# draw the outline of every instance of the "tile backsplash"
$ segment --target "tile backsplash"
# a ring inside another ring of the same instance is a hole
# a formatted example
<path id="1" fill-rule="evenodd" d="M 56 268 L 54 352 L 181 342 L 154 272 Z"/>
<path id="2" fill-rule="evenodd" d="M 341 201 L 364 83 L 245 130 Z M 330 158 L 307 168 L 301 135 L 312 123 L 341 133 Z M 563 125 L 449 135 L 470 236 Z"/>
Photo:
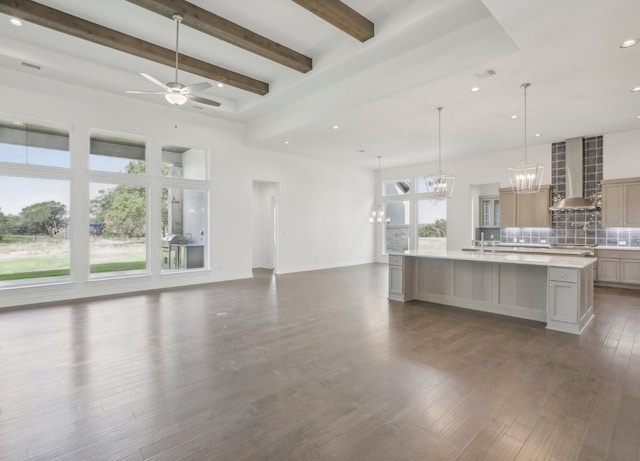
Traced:
<path id="1" fill-rule="evenodd" d="M 504 243 L 547 244 L 584 244 L 604 246 L 635 247 L 640 247 L 640 228 L 602 228 L 600 210 L 588 211 L 580 211 L 554 211 L 552 217 L 552 228 L 502 228 L 500 234 L 500 241 Z M 604 149 L 602 136 L 596 136 L 583 138 L 583 196 L 588 198 L 595 197 L 600 193 L 600 183 L 603 171 L 603 155 Z M 566 174 L 565 151 L 566 146 L 565 142 L 552 143 L 552 167 L 551 176 L 554 201 L 565 197 Z"/>

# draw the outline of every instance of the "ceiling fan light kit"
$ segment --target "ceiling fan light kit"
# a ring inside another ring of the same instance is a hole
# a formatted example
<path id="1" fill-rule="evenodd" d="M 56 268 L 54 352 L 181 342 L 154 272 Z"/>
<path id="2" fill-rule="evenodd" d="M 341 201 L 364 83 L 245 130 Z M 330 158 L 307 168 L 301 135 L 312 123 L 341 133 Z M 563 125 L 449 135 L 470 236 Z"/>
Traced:
<path id="1" fill-rule="evenodd" d="M 179 59 L 179 30 L 180 24 L 183 20 L 182 15 L 176 14 L 172 17 L 176 24 L 176 42 L 175 65 L 175 80 L 166 84 L 145 73 L 140 74 L 148 80 L 163 89 L 165 91 L 127 91 L 127 93 L 134 94 L 162 94 L 169 103 L 175 105 L 183 105 L 189 100 L 198 103 L 210 106 L 217 107 L 221 105 L 219 102 L 202 97 L 197 97 L 194 93 L 205 90 L 213 86 L 207 82 L 202 82 L 188 86 L 181 84 L 178 79 Z"/>

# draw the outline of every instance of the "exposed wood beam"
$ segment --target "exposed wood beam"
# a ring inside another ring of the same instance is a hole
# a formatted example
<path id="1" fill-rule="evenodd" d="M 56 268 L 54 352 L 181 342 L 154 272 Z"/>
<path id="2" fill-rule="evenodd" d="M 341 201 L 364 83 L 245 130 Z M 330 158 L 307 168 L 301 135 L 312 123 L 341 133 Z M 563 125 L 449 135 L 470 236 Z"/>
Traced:
<path id="1" fill-rule="evenodd" d="M 174 14 L 180 14 L 183 18 L 183 24 L 219 39 L 268 59 L 304 73 L 312 70 L 312 59 L 306 56 L 234 23 L 211 12 L 183 0 L 126 0 L 129 2 L 171 19 Z"/>
<path id="2" fill-rule="evenodd" d="M 339 0 L 292 0 L 296 3 L 338 28 L 362 42 L 364 42 L 374 36 L 374 23 L 369 20 Z"/>
<path id="3" fill-rule="evenodd" d="M 68 14 L 29 0 L 0 0 L 0 12 L 42 26 L 108 47 L 171 67 L 175 67 L 175 50 L 170 50 Z M 269 91 L 269 84 L 203 61 L 181 54 L 179 68 L 184 71 L 188 72 L 260 95 L 266 95 Z"/>

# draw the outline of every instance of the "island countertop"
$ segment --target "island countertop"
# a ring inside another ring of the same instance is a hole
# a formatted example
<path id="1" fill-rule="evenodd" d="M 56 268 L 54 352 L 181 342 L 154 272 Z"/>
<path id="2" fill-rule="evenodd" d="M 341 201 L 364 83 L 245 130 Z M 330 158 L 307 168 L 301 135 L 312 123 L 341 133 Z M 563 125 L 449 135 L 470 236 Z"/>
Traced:
<path id="1" fill-rule="evenodd" d="M 484 254 L 478 252 L 474 252 L 453 250 L 448 250 L 433 252 L 422 252 L 413 250 L 402 253 L 389 253 L 389 257 L 396 256 L 404 256 L 422 258 L 444 259 L 486 262 L 504 263 L 541 266 L 552 266 L 582 269 L 596 262 L 597 258 L 577 256 L 542 254 L 508 253 L 509 254 L 499 253 L 494 254 L 486 250 Z"/>

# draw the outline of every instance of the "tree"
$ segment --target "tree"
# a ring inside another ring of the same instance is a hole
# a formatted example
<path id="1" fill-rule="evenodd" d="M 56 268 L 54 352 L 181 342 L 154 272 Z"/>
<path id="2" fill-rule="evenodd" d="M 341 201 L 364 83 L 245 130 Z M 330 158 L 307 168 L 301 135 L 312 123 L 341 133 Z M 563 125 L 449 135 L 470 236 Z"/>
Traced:
<path id="1" fill-rule="evenodd" d="M 142 237 L 146 235 L 146 190 L 144 186 L 118 185 L 112 189 L 100 190 L 98 196 L 91 201 L 91 214 L 94 221 L 104 223 L 103 235 L 129 238 Z M 144 162 L 132 161 L 126 166 L 126 172 L 132 174 L 145 172 Z"/>
<path id="2" fill-rule="evenodd" d="M 52 237 L 56 235 L 59 231 L 65 227 L 67 219 L 67 210 L 66 205 L 55 201 L 48 201 L 33 204 L 23 208 L 20 215 L 23 222 L 26 226 L 28 232 L 35 234 L 46 234 Z"/>
<path id="3" fill-rule="evenodd" d="M 419 226 L 418 232 L 420 237 L 446 237 L 447 233 L 447 226 L 446 219 L 437 219 L 434 223 L 424 224 Z"/>

